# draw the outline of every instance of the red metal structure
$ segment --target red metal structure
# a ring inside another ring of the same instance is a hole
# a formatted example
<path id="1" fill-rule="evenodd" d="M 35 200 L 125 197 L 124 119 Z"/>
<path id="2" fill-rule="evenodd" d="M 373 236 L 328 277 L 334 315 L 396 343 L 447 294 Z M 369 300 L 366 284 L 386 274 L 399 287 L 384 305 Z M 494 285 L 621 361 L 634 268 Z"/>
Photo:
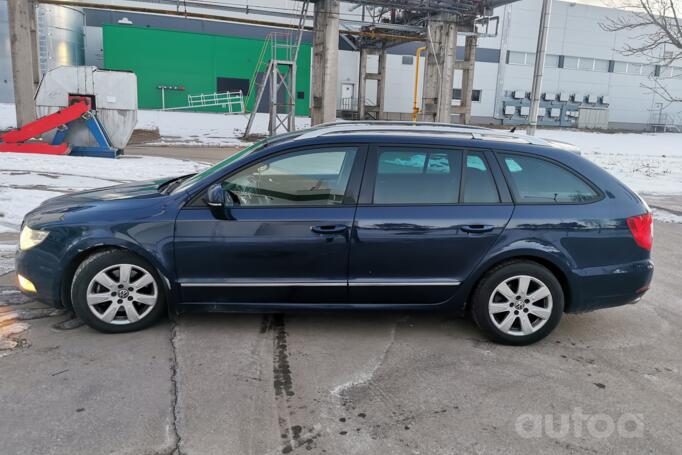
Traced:
<path id="1" fill-rule="evenodd" d="M 49 144 L 41 142 L 25 142 L 30 139 L 35 138 L 55 128 L 62 127 L 84 115 L 90 108 L 86 102 L 81 101 L 64 109 L 31 122 L 18 129 L 10 131 L 0 137 L 0 152 L 13 152 L 28 153 L 51 154 L 65 154 L 69 152 L 69 145 L 65 143 L 57 144 Z"/>

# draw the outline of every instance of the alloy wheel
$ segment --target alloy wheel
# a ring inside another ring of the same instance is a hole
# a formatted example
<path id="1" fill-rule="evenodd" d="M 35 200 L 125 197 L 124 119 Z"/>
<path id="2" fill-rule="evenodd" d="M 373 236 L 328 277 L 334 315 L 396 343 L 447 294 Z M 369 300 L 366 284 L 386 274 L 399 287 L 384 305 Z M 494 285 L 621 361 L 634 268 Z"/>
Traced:
<path id="1" fill-rule="evenodd" d="M 119 264 L 105 268 L 95 275 L 87 286 L 86 300 L 89 308 L 94 315 L 101 320 L 108 323 L 118 325 L 132 324 L 142 319 L 149 314 L 158 301 L 158 287 L 156 281 L 150 272 L 139 266 L 131 264 Z"/>
<path id="2" fill-rule="evenodd" d="M 495 288 L 490 297 L 488 307 L 489 316 L 494 325 L 505 334 L 517 336 L 525 336 L 536 332 L 550 319 L 553 304 L 551 292 L 548 286 L 537 278 L 527 275 L 518 275 L 506 279 Z"/>

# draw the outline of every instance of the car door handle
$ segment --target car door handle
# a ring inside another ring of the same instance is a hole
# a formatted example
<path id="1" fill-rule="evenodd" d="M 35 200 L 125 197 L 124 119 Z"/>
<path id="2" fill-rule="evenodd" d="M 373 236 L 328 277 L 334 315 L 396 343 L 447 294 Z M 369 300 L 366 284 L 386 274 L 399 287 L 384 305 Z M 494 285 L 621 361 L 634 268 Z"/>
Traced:
<path id="1" fill-rule="evenodd" d="M 494 227 L 493 225 L 474 224 L 470 225 L 465 225 L 460 227 L 462 231 L 469 233 L 486 233 L 491 231 L 495 228 Z"/>
<path id="2" fill-rule="evenodd" d="M 316 233 L 323 234 L 336 234 L 345 232 L 347 229 L 347 225 L 320 225 L 318 226 L 311 226 L 311 231 Z"/>

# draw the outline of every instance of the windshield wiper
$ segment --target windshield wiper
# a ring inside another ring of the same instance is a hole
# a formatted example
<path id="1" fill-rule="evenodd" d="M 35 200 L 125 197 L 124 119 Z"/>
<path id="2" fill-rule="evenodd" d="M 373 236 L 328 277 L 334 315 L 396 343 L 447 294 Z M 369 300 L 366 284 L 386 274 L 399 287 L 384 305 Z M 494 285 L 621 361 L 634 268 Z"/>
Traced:
<path id="1" fill-rule="evenodd" d="M 189 174 L 171 179 L 159 186 L 158 190 L 163 194 L 170 194 L 181 182 L 196 174 Z"/>

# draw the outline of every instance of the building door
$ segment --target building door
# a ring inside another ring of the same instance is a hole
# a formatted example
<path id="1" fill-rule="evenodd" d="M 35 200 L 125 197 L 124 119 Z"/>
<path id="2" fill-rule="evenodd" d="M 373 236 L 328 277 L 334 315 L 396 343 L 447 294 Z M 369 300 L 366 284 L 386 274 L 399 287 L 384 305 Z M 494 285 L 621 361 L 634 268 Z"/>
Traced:
<path id="1" fill-rule="evenodd" d="M 354 85 L 353 83 L 341 83 L 341 110 L 353 110 Z"/>
<path id="2" fill-rule="evenodd" d="M 249 79 L 221 77 L 217 77 L 216 84 L 216 93 L 237 92 L 241 90 L 243 95 L 245 98 L 248 96 L 249 86 Z"/>

